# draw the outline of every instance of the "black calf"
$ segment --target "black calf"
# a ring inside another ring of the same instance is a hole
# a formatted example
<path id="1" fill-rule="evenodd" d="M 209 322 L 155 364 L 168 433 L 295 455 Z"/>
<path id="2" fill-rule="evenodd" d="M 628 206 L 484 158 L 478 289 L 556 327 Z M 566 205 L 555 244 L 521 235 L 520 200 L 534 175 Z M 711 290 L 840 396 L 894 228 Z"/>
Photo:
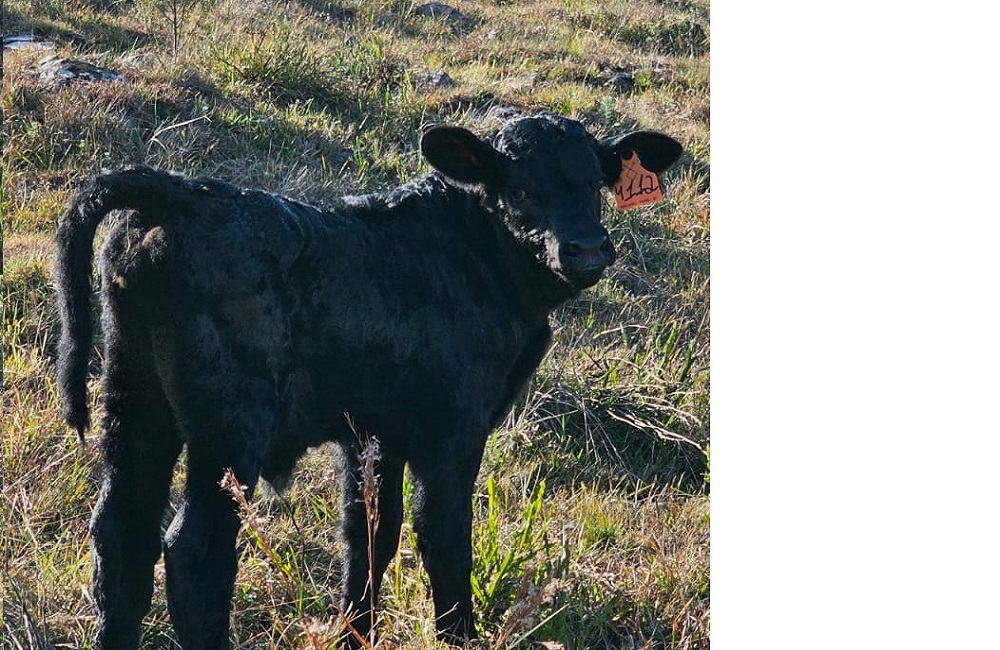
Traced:
<path id="1" fill-rule="evenodd" d="M 401 475 L 408 462 L 415 480 L 414 519 L 420 552 L 431 581 L 439 634 L 452 642 L 477 636 L 471 604 L 471 495 L 486 439 L 538 366 L 550 342 L 549 312 L 598 280 L 616 255 L 600 219 L 600 187 L 616 182 L 623 156 L 636 152 L 647 169 L 660 173 L 680 155 L 680 146 L 665 135 L 642 131 L 598 142 L 573 120 L 546 116 L 512 120 L 489 143 L 458 127 L 434 127 L 424 134 L 420 148 L 435 172 L 387 193 L 342 198 L 326 211 L 263 191 L 245 190 L 211 178 L 187 178 L 147 168 L 128 169 L 94 178 L 71 202 L 58 225 L 56 274 L 62 323 L 59 375 L 67 419 L 82 435 L 89 422 L 85 378 L 91 343 L 89 305 L 93 239 L 97 227 L 112 210 L 127 210 L 108 235 L 100 260 L 104 347 L 104 479 L 93 517 L 94 589 L 102 648 L 135 648 L 152 592 L 152 568 L 160 552 L 160 526 L 174 464 L 182 447 L 187 445 L 187 480 L 183 502 L 164 539 L 169 610 L 183 648 L 228 648 L 230 602 L 237 562 L 234 540 L 239 524 L 234 505 L 218 484 L 227 467 L 252 491 L 259 475 L 281 487 L 305 449 L 332 439 L 345 447 L 343 611 L 356 613 L 355 628 L 368 632 L 369 611 L 398 540 L 402 516 Z M 365 439 L 379 440 L 380 522 L 372 551 L 374 584 L 369 584 L 367 521 L 358 491 L 358 450 Z"/>

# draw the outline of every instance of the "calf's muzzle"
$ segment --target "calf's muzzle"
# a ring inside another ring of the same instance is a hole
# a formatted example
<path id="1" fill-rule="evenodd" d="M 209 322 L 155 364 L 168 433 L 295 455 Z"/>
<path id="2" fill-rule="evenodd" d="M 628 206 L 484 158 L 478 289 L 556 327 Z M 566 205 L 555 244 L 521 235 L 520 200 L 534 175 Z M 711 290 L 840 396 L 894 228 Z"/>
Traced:
<path id="1" fill-rule="evenodd" d="M 615 249 L 608 235 L 605 232 L 595 236 L 574 238 L 561 243 L 558 248 L 558 265 L 562 273 L 576 288 L 581 289 L 589 287 L 596 283 L 602 276 L 604 270 L 615 262 L 616 258 Z"/>

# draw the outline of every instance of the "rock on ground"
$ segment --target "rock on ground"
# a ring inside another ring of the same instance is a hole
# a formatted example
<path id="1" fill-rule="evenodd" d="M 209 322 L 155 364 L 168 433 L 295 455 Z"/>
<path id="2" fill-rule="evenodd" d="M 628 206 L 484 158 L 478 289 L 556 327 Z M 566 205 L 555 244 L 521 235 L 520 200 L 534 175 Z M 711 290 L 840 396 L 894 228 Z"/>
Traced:
<path id="1" fill-rule="evenodd" d="M 42 82 L 47 84 L 58 85 L 66 84 L 75 81 L 81 81 L 89 83 L 106 81 L 117 82 L 121 80 L 120 75 L 114 71 L 82 61 L 73 59 L 64 59 L 56 55 L 52 55 L 43 59 L 37 64 L 36 69 Z"/>

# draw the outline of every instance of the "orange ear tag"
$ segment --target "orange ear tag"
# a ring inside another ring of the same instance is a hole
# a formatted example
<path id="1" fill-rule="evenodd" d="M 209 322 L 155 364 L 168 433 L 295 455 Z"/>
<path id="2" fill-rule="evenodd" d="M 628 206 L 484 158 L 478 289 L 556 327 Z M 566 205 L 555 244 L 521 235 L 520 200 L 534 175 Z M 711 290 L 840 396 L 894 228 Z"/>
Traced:
<path id="1" fill-rule="evenodd" d="M 638 157 L 633 151 L 628 159 L 623 158 L 621 174 L 613 187 L 618 208 L 624 210 L 652 204 L 662 200 L 662 193 L 657 175 L 643 167 Z"/>

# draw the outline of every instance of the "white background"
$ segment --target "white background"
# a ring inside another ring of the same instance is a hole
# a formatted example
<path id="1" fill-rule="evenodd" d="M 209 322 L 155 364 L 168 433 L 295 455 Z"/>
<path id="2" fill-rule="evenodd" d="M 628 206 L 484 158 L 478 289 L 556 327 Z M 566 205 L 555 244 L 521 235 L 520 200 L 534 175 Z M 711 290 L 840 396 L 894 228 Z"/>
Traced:
<path id="1" fill-rule="evenodd" d="M 1000 648 L 1000 161 L 1000 11 L 983 2 L 717 2 L 711 5 L 712 145 L 712 641 L 714 649 Z"/>

